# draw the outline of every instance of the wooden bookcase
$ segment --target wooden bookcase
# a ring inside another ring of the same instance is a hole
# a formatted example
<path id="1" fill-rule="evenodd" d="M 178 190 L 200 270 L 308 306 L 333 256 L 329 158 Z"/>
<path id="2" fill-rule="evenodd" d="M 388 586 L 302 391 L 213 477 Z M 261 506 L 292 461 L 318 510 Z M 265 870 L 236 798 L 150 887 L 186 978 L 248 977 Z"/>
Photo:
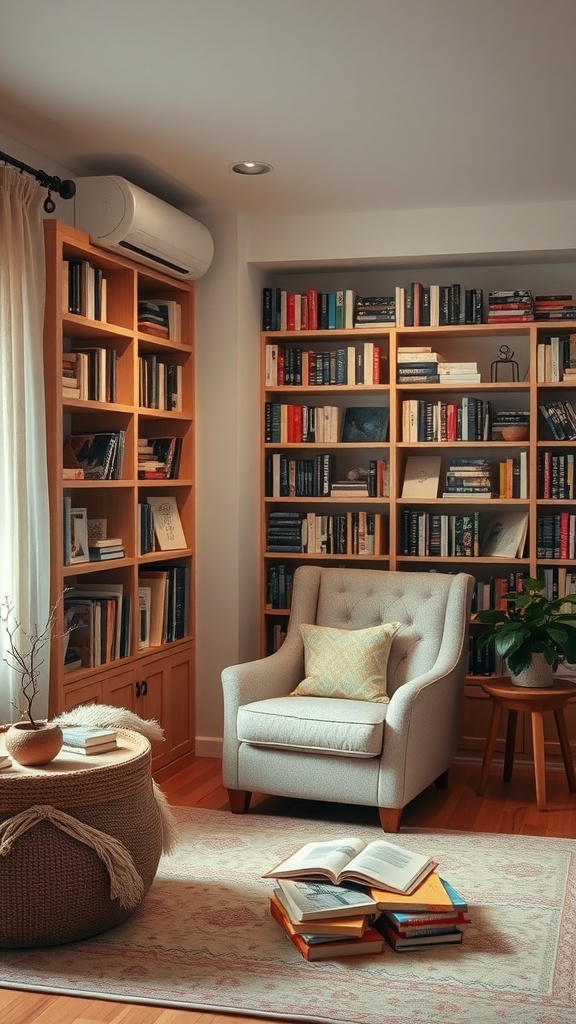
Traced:
<path id="1" fill-rule="evenodd" d="M 538 381 L 538 345 L 546 338 L 571 334 L 569 322 L 530 322 L 521 324 L 482 324 L 436 327 L 383 327 L 367 329 L 262 332 L 261 339 L 262 406 L 262 510 L 262 653 L 270 653 L 281 640 L 289 618 L 289 607 L 273 607 L 269 585 L 271 569 L 289 575 L 297 565 L 309 562 L 327 565 L 378 567 L 394 570 L 470 572 L 479 582 L 516 573 L 542 577 L 542 572 L 559 568 L 576 573 L 576 560 L 539 557 L 537 543 L 539 518 L 560 513 L 576 514 L 576 501 L 542 497 L 540 462 L 544 452 L 564 455 L 574 450 L 574 441 L 554 441 L 538 407 L 544 402 L 576 398 L 572 383 Z M 416 555 L 403 553 L 403 515 L 408 511 L 458 516 L 477 511 L 480 525 L 489 513 L 522 510 L 529 516 L 526 544 L 521 558 Z M 490 402 L 492 418 L 499 411 L 514 409 L 529 412 L 529 437 L 523 441 L 506 441 L 494 430 L 487 441 L 436 441 L 406 440 L 403 424 L 404 401 L 411 399 L 460 404 L 463 395 Z M 347 407 L 384 406 L 389 410 L 389 431 L 385 442 L 355 443 L 269 442 L 271 403 Z M 308 459 L 318 452 L 334 454 L 337 480 L 345 477 L 351 468 L 368 468 L 371 460 L 386 459 L 389 466 L 389 497 L 314 497 L 270 495 L 270 456 L 280 453 L 293 460 Z M 267 372 L 270 346 L 278 346 L 285 361 L 291 348 L 315 353 L 354 347 L 360 351 L 368 340 L 381 348 L 380 381 L 378 385 L 271 385 Z M 526 496 L 483 500 L 442 498 L 443 482 L 448 464 L 453 457 L 486 458 L 495 463 L 519 458 L 523 451 L 527 470 Z M 267 531 L 271 513 L 292 510 L 319 515 L 346 515 L 348 527 L 348 548 L 339 554 L 269 551 Z M 447 361 L 476 361 L 481 375 L 479 384 L 397 383 L 398 347 L 428 345 Z M 490 702 L 482 692 L 479 677 L 469 675 L 466 685 L 461 750 L 481 754 L 488 725 Z M 442 459 L 437 497 L 417 500 L 401 498 L 406 462 L 411 455 L 437 455 Z M 350 545 L 351 512 L 379 512 L 385 524 L 381 550 L 374 554 L 353 554 Z M 510 367 L 499 367 L 500 380 L 492 380 L 501 345 L 509 346 L 519 367 L 518 380 L 512 381 Z M 576 710 L 567 709 L 570 732 L 576 742 Z M 530 756 L 529 728 L 519 740 L 521 751 Z M 548 753 L 560 754 L 551 722 Z M 482 627 L 471 622 L 472 637 Z"/>
<path id="2" fill-rule="evenodd" d="M 51 603 L 72 594 L 74 587 L 120 585 L 131 610 L 126 622 L 123 657 L 117 657 L 118 650 L 98 654 L 91 663 L 65 671 L 64 600 L 60 601 L 50 656 L 50 714 L 81 704 L 99 702 L 128 708 L 143 718 L 157 718 L 165 730 L 165 741 L 153 747 L 154 771 L 194 751 L 194 557 L 195 535 L 194 489 L 194 287 L 91 246 L 88 235 L 52 220 L 45 224 L 47 279 L 44 344 L 47 450 L 51 537 Z M 139 573 L 162 568 L 164 564 L 175 565 L 186 584 L 178 596 L 179 638 L 140 648 Z M 63 479 L 63 447 L 68 435 L 123 431 L 125 453 L 118 479 Z M 62 382 L 63 353 L 94 347 L 115 353 L 115 393 L 101 400 L 64 396 Z M 74 508 L 86 508 L 88 519 L 107 519 L 107 536 L 121 538 L 125 555 L 109 560 L 65 564 L 64 519 L 66 498 Z M 185 549 L 155 550 L 141 555 L 139 505 L 153 495 L 175 498 L 186 540 Z M 68 311 L 68 264 L 72 260 L 84 261 L 105 280 L 105 319 L 95 319 Z M 180 469 L 177 479 L 138 479 L 138 438 L 181 437 Z M 166 365 L 179 367 L 180 411 L 149 407 L 141 401 L 143 360 L 155 358 Z M 178 304 L 181 326 L 168 340 L 138 329 L 138 301 L 148 298 L 172 301 Z"/>

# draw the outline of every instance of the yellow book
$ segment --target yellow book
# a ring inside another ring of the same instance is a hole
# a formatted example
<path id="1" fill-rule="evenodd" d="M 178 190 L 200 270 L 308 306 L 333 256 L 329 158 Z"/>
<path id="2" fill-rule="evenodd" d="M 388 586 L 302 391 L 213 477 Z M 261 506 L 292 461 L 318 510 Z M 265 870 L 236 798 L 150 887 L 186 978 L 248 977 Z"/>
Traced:
<path id="1" fill-rule="evenodd" d="M 378 910 L 382 911 L 427 912 L 440 912 L 453 909 L 453 904 L 436 871 L 426 877 L 422 883 L 410 894 L 400 894 L 371 887 L 368 891 L 377 904 Z"/>

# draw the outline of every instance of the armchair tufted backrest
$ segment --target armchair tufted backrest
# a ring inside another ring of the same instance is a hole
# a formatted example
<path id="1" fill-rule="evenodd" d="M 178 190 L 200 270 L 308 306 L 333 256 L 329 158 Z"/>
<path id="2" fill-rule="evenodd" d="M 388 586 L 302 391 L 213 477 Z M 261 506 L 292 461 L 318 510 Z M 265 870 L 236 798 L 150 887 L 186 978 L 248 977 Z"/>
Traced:
<path id="1" fill-rule="evenodd" d="M 388 665 L 388 686 L 390 695 L 403 683 L 431 669 L 436 662 L 442 645 L 453 639 L 458 659 L 466 635 L 469 612 L 470 577 L 465 574 L 426 573 L 346 568 L 322 568 L 311 566 L 296 570 L 294 597 L 300 584 L 308 591 L 307 614 L 297 616 L 299 620 L 342 629 L 359 629 L 397 620 L 403 624 L 394 638 Z M 311 602 L 313 590 L 317 595 L 315 614 Z"/>

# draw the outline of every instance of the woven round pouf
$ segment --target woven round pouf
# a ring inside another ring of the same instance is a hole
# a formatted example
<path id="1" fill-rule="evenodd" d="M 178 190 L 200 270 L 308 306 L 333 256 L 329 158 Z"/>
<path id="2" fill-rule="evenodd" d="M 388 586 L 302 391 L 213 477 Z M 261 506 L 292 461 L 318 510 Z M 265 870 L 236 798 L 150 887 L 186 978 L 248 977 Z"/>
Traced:
<path id="1" fill-rule="evenodd" d="M 0 948 L 46 946 L 85 939 L 122 923 L 140 906 L 155 876 L 162 850 L 162 816 L 154 794 L 151 773 L 151 748 L 148 739 L 136 733 L 117 729 L 118 749 L 106 754 L 88 757 L 63 751 L 43 769 L 23 768 L 16 764 L 0 773 Z"/>

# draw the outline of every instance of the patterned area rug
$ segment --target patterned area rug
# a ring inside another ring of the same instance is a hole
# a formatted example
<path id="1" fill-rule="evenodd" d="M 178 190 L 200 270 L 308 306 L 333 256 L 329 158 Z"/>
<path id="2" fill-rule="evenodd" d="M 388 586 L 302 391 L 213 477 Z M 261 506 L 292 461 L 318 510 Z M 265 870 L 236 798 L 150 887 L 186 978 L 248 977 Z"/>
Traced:
<path id="1" fill-rule="evenodd" d="M 438 858 L 440 872 L 468 899 L 473 924 L 467 926 L 463 944 L 400 954 L 387 948 L 385 954 L 310 964 L 303 959 L 268 914 L 268 895 L 274 883 L 259 876 L 306 841 L 355 833 L 370 839 L 381 836 L 380 829 L 258 815 L 235 816 L 222 812 L 176 808 L 183 835 L 176 853 L 161 860 L 159 873 L 140 911 L 125 924 L 90 941 L 46 949 L 0 951 L 0 986 L 216 1012 L 340 1024 L 571 1024 L 576 1021 L 576 840 L 404 830 L 397 842 Z"/>

